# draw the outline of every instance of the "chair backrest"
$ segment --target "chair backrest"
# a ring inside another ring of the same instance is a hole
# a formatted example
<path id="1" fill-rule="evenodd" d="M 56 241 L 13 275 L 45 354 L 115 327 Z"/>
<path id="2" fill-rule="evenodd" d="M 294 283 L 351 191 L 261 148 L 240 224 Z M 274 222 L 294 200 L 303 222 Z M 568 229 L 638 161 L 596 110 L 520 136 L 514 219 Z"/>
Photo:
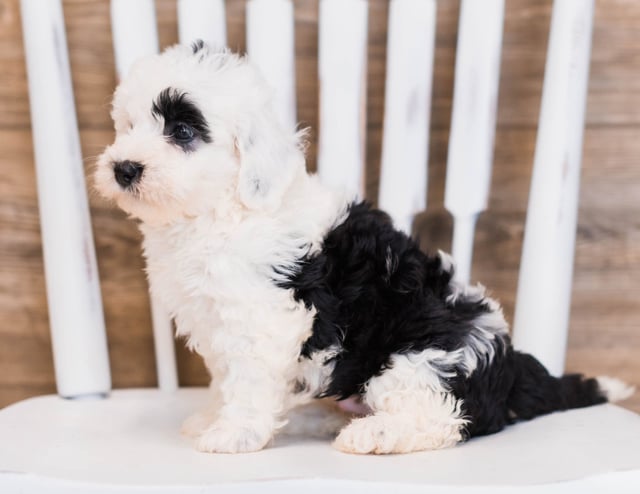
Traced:
<path id="1" fill-rule="evenodd" d="M 84 182 L 60 0 L 21 0 L 29 83 L 50 318 L 58 392 L 66 397 L 108 393 L 111 384 L 100 292 Z M 594 0 L 556 0 L 554 4 L 515 319 L 515 345 L 536 355 L 554 373 L 562 372 L 568 325 L 579 179 Z M 475 222 L 487 204 L 492 166 L 501 47 L 504 0 L 462 0 L 459 21 L 453 108 L 449 146 L 445 205 L 454 218 L 453 252 L 460 281 L 469 281 Z M 428 133 L 437 12 L 435 0 L 390 0 L 385 101 L 379 205 L 390 213 L 399 227 L 410 233 L 414 215 L 426 207 Z M 368 0 L 319 0 L 319 58 L 320 114 L 318 172 L 324 182 L 349 187 L 354 193 L 364 194 L 365 97 Z M 294 129 L 296 121 L 293 0 L 247 0 L 247 49 L 276 91 L 275 101 L 282 123 Z M 135 58 L 159 50 L 153 0 L 111 0 L 112 26 L 117 73 L 123 75 Z M 217 46 L 226 44 L 225 7 L 224 0 L 177 0 L 180 42 L 202 39 Z M 178 387 L 171 321 L 152 297 L 151 302 L 159 386 L 167 391 Z"/>

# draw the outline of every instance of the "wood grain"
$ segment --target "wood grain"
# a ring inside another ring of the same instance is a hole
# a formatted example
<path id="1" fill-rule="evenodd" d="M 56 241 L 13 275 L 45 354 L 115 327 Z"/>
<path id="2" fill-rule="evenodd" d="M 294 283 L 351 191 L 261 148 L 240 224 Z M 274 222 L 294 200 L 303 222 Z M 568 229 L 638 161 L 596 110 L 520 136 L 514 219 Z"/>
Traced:
<path id="1" fill-rule="evenodd" d="M 640 3 L 627 0 L 598 0 L 596 9 L 579 218 L 567 369 L 618 376 L 640 386 L 640 201 L 640 77 Z M 29 396 L 54 391 L 54 383 L 43 272 L 25 67 L 18 0 L 0 0 L 0 243 L 0 407 Z M 507 0 L 506 5 L 495 157 L 489 210 L 481 217 L 478 227 L 472 277 L 483 282 L 504 303 L 508 319 L 512 317 L 545 60 L 551 3 L 534 0 Z M 140 251 L 140 233 L 124 215 L 92 194 L 90 199 L 105 310 L 114 383 L 115 387 L 152 386 L 156 383 L 148 301 Z M 63 0 L 76 103 L 87 176 L 98 153 L 113 137 L 108 105 L 115 82 L 108 2 L 104 0 Z M 428 211 L 417 218 L 415 226 L 424 249 L 450 248 L 451 220 L 442 210 L 459 6 L 458 0 L 439 0 L 430 142 Z M 377 198 L 385 75 L 387 0 L 370 0 L 367 94 L 367 197 Z M 314 171 L 318 130 L 317 39 L 318 0 L 295 0 L 297 100 L 299 121 L 312 128 L 308 165 Z M 229 46 L 240 51 L 245 50 L 245 0 L 226 0 Z M 161 47 L 177 42 L 175 0 L 156 0 Z M 204 384 L 207 378 L 202 363 L 179 345 L 178 359 L 182 385 Z M 625 404 L 640 412 L 640 393 Z"/>

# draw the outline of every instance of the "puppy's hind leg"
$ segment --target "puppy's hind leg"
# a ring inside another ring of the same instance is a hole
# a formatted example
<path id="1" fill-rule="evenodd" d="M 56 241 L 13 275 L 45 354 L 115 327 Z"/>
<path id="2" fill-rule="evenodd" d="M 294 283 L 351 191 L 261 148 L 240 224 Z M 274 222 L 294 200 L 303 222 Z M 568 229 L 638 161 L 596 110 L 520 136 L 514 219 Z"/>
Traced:
<path id="1" fill-rule="evenodd" d="M 355 419 L 340 432 L 334 443 L 334 447 L 344 452 L 359 454 L 372 454 L 406 453 L 417 451 L 438 449 L 452 447 L 463 439 L 462 430 L 465 420 L 460 417 L 459 403 L 451 394 L 434 392 L 429 390 L 414 390 L 416 391 L 391 392 L 385 399 L 385 406 L 369 416 Z"/>
<path id="2" fill-rule="evenodd" d="M 463 429 L 467 421 L 462 417 L 461 402 L 430 376 L 407 356 L 396 355 L 393 366 L 381 375 L 373 378 L 367 383 L 364 400 L 375 413 L 365 417 L 355 419 L 340 432 L 334 443 L 334 447 L 344 452 L 359 454 L 372 454 L 406 453 L 415 451 L 439 449 L 453 446 L 463 439 Z"/>

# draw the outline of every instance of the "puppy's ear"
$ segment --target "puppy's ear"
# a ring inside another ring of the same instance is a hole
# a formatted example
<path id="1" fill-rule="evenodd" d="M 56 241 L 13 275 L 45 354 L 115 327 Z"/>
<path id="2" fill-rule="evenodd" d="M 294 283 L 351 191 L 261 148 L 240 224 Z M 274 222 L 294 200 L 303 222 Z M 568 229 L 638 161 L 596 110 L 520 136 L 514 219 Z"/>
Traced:
<path id="1" fill-rule="evenodd" d="M 280 125 L 276 123 L 273 115 L 260 115 L 243 125 L 239 125 L 235 138 L 236 151 L 239 158 L 240 166 L 237 190 L 240 200 L 247 208 L 255 210 L 275 210 L 281 202 L 283 196 L 292 183 L 296 175 L 304 165 L 304 153 L 299 143 L 301 134 L 288 133 Z"/>

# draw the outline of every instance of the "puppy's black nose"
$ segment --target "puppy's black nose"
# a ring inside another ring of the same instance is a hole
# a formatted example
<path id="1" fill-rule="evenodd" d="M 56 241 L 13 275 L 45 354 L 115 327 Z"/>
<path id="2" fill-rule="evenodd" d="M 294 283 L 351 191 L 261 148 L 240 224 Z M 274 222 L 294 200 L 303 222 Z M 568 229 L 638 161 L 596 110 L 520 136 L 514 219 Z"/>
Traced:
<path id="1" fill-rule="evenodd" d="M 126 160 L 127 161 L 118 162 L 114 164 L 114 173 L 116 181 L 124 188 L 128 187 L 139 180 L 142 175 L 144 167 L 142 164 Z"/>

